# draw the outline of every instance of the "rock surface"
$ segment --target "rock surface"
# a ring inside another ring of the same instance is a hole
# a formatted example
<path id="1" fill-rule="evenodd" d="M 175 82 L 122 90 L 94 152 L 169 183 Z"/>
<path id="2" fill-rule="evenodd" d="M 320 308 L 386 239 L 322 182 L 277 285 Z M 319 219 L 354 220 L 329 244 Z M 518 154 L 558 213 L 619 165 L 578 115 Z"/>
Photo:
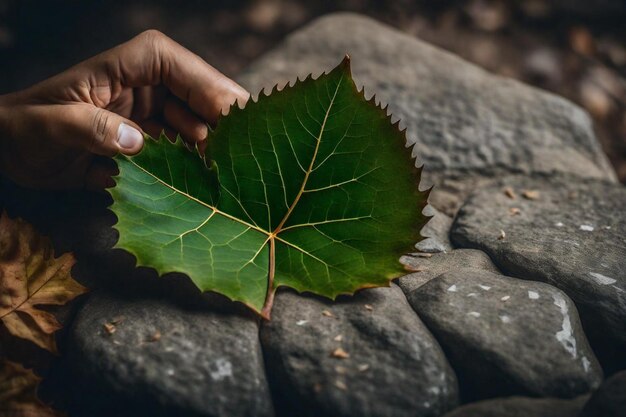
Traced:
<path id="1" fill-rule="evenodd" d="M 615 344 L 626 345 L 626 187 L 595 181 L 581 181 L 568 178 L 516 178 L 504 178 L 499 184 L 476 191 L 460 211 L 452 230 L 452 239 L 456 245 L 481 249 L 487 252 L 501 270 L 508 275 L 550 283 L 566 292 L 576 303 L 587 328 L 609 336 Z M 523 190 L 536 191 L 535 200 L 521 197 Z M 513 201 L 502 190 L 509 186 L 518 197 Z M 519 214 L 511 215 L 511 208 L 519 209 Z M 499 239 L 501 229 L 507 236 L 503 239 Z"/>
<path id="2" fill-rule="evenodd" d="M 418 251 L 429 253 L 447 252 L 452 250 L 449 234 L 452 224 L 452 218 L 429 205 L 424 209 L 423 213 L 428 216 L 432 216 L 426 225 L 421 229 L 421 234 L 425 239 L 417 243 L 416 247 Z"/>
<path id="3" fill-rule="evenodd" d="M 581 409 L 588 396 L 582 396 L 572 400 L 549 398 L 542 399 L 523 397 L 513 397 L 482 401 L 466 405 L 455 410 L 442 417 L 578 417 Z"/>
<path id="4" fill-rule="evenodd" d="M 391 113 L 403 121 L 410 141 L 415 141 L 419 163 L 425 163 L 424 177 L 438 185 L 430 199 L 435 207 L 448 213 L 454 212 L 464 195 L 483 178 L 490 178 L 507 173 L 565 172 L 578 176 L 615 180 L 615 175 L 594 136 L 589 116 L 578 107 L 560 97 L 526 86 L 518 82 L 493 75 L 455 56 L 368 18 L 346 13 L 337 13 L 317 20 L 288 37 L 285 42 L 256 61 L 237 81 L 254 93 L 277 84 L 281 85 L 312 73 L 317 74 L 332 69 L 347 52 L 351 55 L 354 75 L 358 85 L 364 85 L 369 96 L 375 92 L 378 99 L 389 104 Z"/>
<path id="5" fill-rule="evenodd" d="M 284 415 L 313 416 L 438 416 L 455 406 L 458 400 L 456 378 L 438 344 L 410 307 L 400 289 L 395 284 L 391 287 L 362 291 L 352 298 L 344 298 L 335 303 L 315 297 L 302 296 L 290 291 L 283 291 L 277 295 L 271 321 L 263 323 L 261 336 L 270 382 L 277 405 Z"/>
<path id="6" fill-rule="evenodd" d="M 592 396 L 588 403 L 587 403 L 579 417 L 623 417 L 626 413 L 626 371 L 622 371 L 607 379 L 601 386 Z"/>
<path id="7" fill-rule="evenodd" d="M 445 253 L 417 253 L 403 256 L 400 261 L 405 265 L 406 269 L 416 271 L 400 278 L 398 284 L 408 297 L 412 292 L 429 281 L 446 272 L 453 271 L 464 268 L 471 268 L 488 271 L 495 273 L 499 272 L 488 256 L 482 251 L 471 249 L 458 249 Z"/>
<path id="8" fill-rule="evenodd" d="M 73 384 L 78 391 L 69 406 L 77 415 L 100 416 L 274 416 L 273 408 L 264 370 L 256 320 L 231 311 L 219 311 L 214 308 L 193 309 L 180 307 L 161 299 L 126 299 L 118 295 L 93 294 L 79 315 L 72 333 L 68 361 L 72 369 Z"/>
<path id="9" fill-rule="evenodd" d="M 443 274 L 408 294 L 410 302 L 443 347 L 458 375 L 464 398 L 478 398 L 498 395 L 527 394 L 570 398 L 587 392 L 597 387 L 602 379 L 602 371 L 588 344 L 573 304 L 563 292 L 547 284 L 516 279 L 477 269 L 460 269 Z"/>

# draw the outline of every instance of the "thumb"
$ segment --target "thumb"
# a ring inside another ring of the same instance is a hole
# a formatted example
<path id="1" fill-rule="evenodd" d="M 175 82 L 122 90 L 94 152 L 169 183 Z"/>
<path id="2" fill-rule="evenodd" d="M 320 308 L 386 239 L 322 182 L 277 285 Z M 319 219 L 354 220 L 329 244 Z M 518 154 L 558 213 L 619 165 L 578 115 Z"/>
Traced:
<path id="1" fill-rule="evenodd" d="M 130 155 L 134 155 L 142 149 L 144 141 L 141 129 L 137 124 L 111 111 L 88 104 L 80 104 L 71 106 L 64 106 L 56 122 L 62 126 L 64 140 L 69 146 L 76 147 L 95 154 L 107 156 L 113 156 L 119 153 Z"/>

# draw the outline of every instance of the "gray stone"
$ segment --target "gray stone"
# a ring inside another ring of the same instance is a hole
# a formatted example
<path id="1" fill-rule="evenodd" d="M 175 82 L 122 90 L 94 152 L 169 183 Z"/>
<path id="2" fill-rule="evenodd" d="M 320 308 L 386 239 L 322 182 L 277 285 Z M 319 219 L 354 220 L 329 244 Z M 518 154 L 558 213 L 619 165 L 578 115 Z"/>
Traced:
<path id="1" fill-rule="evenodd" d="M 602 178 L 615 181 L 615 175 L 594 136 L 589 116 L 581 109 L 565 99 L 524 85 L 514 80 L 495 76 L 455 56 L 368 18 L 348 13 L 337 13 L 319 19 L 291 35 L 279 46 L 256 61 L 237 80 L 255 94 L 264 87 L 268 89 L 311 73 L 319 74 L 336 66 L 346 53 L 351 54 L 353 71 L 358 85 L 364 85 L 369 96 L 376 92 L 377 99 L 389 104 L 390 110 L 408 129 L 409 142 L 415 142 L 419 163 L 424 163 L 425 181 L 437 183 L 430 202 L 445 213 L 453 213 L 465 194 L 484 179 L 508 173 L 541 173 L 566 172 L 576 176 Z"/>
<path id="2" fill-rule="evenodd" d="M 498 270 L 487 255 L 482 251 L 471 249 L 457 249 L 446 253 L 436 253 L 430 254 L 418 253 L 406 255 L 401 257 L 401 262 L 404 264 L 406 269 L 416 271 L 400 278 L 397 283 L 407 295 L 429 281 L 446 272 L 453 271 L 464 268 L 473 268 L 498 273 Z"/>
<path id="3" fill-rule="evenodd" d="M 500 395 L 523 394 L 571 398 L 596 388 L 602 380 L 602 371 L 585 337 L 574 304 L 563 292 L 547 284 L 516 279 L 478 269 L 460 269 L 439 276 L 408 294 L 408 300 L 444 348 L 457 374 L 465 398 L 481 398 Z"/>
<path id="4" fill-rule="evenodd" d="M 626 345 L 626 190 L 623 186 L 588 180 L 584 181 L 567 178 L 517 178 L 503 178 L 498 184 L 476 191 L 460 211 L 452 230 L 452 239 L 457 246 L 483 249 L 487 252 L 501 270 L 508 275 L 547 282 L 563 290 L 575 301 L 588 330 L 610 338 L 612 344 Z M 518 196 L 525 190 L 536 190 L 539 194 L 535 201 L 522 198 L 510 199 L 502 191 L 504 187 L 511 187 Z M 510 215 L 511 207 L 519 210 L 519 215 Z M 499 239 L 501 229 L 507 237 Z"/>
<path id="5" fill-rule="evenodd" d="M 568 400 L 552 398 L 542 398 L 514 397 L 493 399 L 469 404 L 459 408 L 442 417 L 578 417 L 580 411 L 589 396 L 582 396 L 572 400 Z"/>
<path id="6" fill-rule="evenodd" d="M 72 334 L 67 362 L 71 368 L 72 385 L 77 391 L 68 408 L 77 411 L 71 415 L 100 416 L 273 416 L 273 407 L 265 376 L 256 320 L 233 311 L 227 304 L 222 312 L 215 308 L 183 308 L 166 300 L 130 298 L 118 295 L 93 294 L 79 314 Z M 115 332 L 105 330 L 104 323 L 113 323 Z M 214 301 L 210 305 L 220 305 Z"/>
<path id="7" fill-rule="evenodd" d="M 588 403 L 586 404 L 580 417 L 624 417 L 626 414 L 626 371 L 622 371 L 607 379 L 601 386 L 592 396 Z"/>
<path id="8" fill-rule="evenodd" d="M 429 204 L 424 210 L 424 214 L 428 216 L 432 216 L 428 223 L 422 228 L 421 233 L 425 239 L 419 242 L 416 247 L 420 252 L 429 253 L 447 252 L 453 250 L 449 238 L 449 234 L 452 224 L 452 218 L 437 210 Z"/>
<path id="9" fill-rule="evenodd" d="M 263 323 L 261 334 L 268 375 L 278 409 L 285 415 L 310 416 L 438 416 L 452 408 L 458 401 L 456 378 L 438 344 L 408 304 L 400 289 L 393 285 L 389 287 L 362 291 L 351 297 L 342 297 L 335 302 L 284 291 L 277 294 L 271 321 Z M 341 351 L 335 352 L 339 347 L 350 356 L 341 360 Z"/>

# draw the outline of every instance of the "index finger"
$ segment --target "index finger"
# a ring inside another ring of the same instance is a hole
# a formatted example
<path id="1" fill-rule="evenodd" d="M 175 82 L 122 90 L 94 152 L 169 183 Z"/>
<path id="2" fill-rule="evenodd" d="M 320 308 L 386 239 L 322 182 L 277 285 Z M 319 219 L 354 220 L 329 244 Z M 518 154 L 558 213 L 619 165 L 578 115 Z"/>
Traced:
<path id="1" fill-rule="evenodd" d="M 235 82 L 224 75 L 201 58 L 160 32 L 150 29 L 107 53 L 111 54 L 107 60 L 111 65 L 111 70 L 127 87 L 136 87 L 163 84 L 177 97 L 187 103 L 189 108 L 211 124 L 215 123 L 221 113 L 227 113 L 231 105 L 237 102 L 241 105 L 245 104 L 249 97 L 249 93 Z"/>

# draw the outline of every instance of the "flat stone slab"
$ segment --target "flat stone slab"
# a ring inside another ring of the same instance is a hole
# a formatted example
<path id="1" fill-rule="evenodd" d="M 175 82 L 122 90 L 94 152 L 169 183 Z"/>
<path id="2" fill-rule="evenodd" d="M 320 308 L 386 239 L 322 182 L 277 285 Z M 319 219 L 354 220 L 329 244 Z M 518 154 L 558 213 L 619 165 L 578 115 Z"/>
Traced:
<path id="1" fill-rule="evenodd" d="M 441 344 L 458 375 L 464 398 L 483 398 L 500 395 L 523 394 L 570 398 L 590 391 L 598 386 L 602 380 L 602 371 L 587 341 L 573 303 L 563 292 L 547 284 L 516 279 L 478 269 L 458 269 L 439 276 L 408 294 L 409 301 Z"/>
<path id="2" fill-rule="evenodd" d="M 408 297 L 414 291 L 421 286 L 440 275 L 446 272 L 466 268 L 473 268 L 498 273 L 499 271 L 488 256 L 483 251 L 472 249 L 456 249 L 449 252 L 435 253 L 417 253 L 405 255 L 401 257 L 401 261 L 407 270 L 413 270 L 414 272 L 398 279 L 398 284 Z"/>
<path id="3" fill-rule="evenodd" d="M 206 308 L 196 310 L 179 307 L 164 300 L 133 298 L 94 293 L 80 312 L 71 335 L 70 348 L 67 361 L 72 368 L 72 385 L 79 388 L 71 406 L 85 416 L 259 416 L 268 417 L 274 415 L 269 389 L 266 380 L 256 320 L 238 314 Z"/>
<path id="4" fill-rule="evenodd" d="M 422 416 L 438 416 L 454 407 L 458 400 L 458 394 L 456 378 L 437 342 L 408 304 L 401 290 L 394 285 L 389 288 L 380 288 L 358 292 L 353 298 L 343 297 L 335 303 L 316 297 L 303 296 L 291 291 L 281 291 L 276 298 L 271 321 L 263 323 L 261 335 L 268 375 L 277 405 L 282 415 L 295 416 Z"/>
<path id="5" fill-rule="evenodd" d="M 513 80 L 493 75 L 453 55 L 366 17 L 348 13 L 336 13 L 316 20 L 288 37 L 282 44 L 253 63 L 237 80 L 256 95 L 262 88 L 269 89 L 308 75 L 330 70 L 339 63 L 346 53 L 350 54 L 356 83 L 365 86 L 367 96 L 376 93 L 376 98 L 389 105 L 390 110 L 408 129 L 409 142 L 415 142 L 419 163 L 425 163 L 424 177 L 438 185 L 430 199 L 437 209 L 453 213 L 465 194 L 475 186 L 479 178 L 491 178 L 508 173 L 543 173 L 562 172 L 582 177 L 604 178 L 615 182 L 616 177 L 594 136 L 589 116 L 577 106 L 558 96 L 535 89 Z"/>
<path id="6" fill-rule="evenodd" d="M 592 396 L 585 406 L 579 417 L 623 417 L 626 413 L 626 371 L 622 371 L 608 378 Z"/>
<path id="7" fill-rule="evenodd" d="M 581 410 L 588 396 L 582 396 L 572 400 L 567 400 L 551 398 L 546 398 L 512 397 L 487 400 L 469 404 L 459 408 L 442 417 L 578 417 Z"/>
<path id="8" fill-rule="evenodd" d="M 556 178 L 537 178 L 509 177 L 501 180 L 498 184 L 476 191 L 461 209 L 452 230 L 452 240 L 458 246 L 482 249 L 487 252 L 501 270 L 508 275 L 546 282 L 563 290 L 575 301 L 588 330 L 594 331 L 622 346 L 626 346 L 626 187 L 597 181 L 582 181 L 564 177 Z M 529 199 L 522 196 L 525 190 L 534 192 Z M 518 196 L 512 200 L 505 191 Z"/>

